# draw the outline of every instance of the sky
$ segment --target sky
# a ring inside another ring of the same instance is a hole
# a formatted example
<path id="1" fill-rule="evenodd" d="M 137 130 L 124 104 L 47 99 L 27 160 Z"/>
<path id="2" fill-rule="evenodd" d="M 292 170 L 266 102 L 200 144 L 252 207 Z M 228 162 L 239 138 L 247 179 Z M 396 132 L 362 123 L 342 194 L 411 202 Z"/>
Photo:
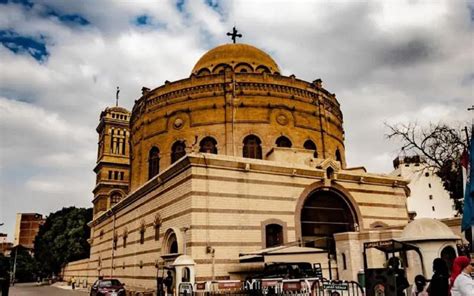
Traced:
<path id="1" fill-rule="evenodd" d="M 283 75 L 310 81 L 321 78 L 326 89 L 336 94 L 344 116 L 346 155 L 348 166 L 365 166 L 369 172 L 388 173 L 392 170 L 392 161 L 399 153 L 400 143 L 386 139 L 387 129 L 385 124 L 416 122 L 422 125 L 442 122 L 457 126 L 464 126 L 473 117 L 466 109 L 473 104 L 474 60 L 474 2 L 453 0 L 407 1 L 251 1 L 180 0 L 174 1 L 91 0 L 75 1 L 53 0 L 0 1 L 0 223 L 5 223 L 0 228 L 12 241 L 16 212 L 36 212 L 46 215 L 67 206 L 90 207 L 95 179 L 93 171 L 96 159 L 98 135 L 95 130 L 101 110 L 115 104 L 115 87 L 120 86 L 120 105 L 132 110 L 134 101 L 140 97 L 142 87 L 155 88 L 168 81 L 187 78 L 200 56 L 217 45 L 231 42 L 226 35 L 235 25 L 243 37 L 238 42 L 251 44 L 269 53 L 279 65 Z"/>

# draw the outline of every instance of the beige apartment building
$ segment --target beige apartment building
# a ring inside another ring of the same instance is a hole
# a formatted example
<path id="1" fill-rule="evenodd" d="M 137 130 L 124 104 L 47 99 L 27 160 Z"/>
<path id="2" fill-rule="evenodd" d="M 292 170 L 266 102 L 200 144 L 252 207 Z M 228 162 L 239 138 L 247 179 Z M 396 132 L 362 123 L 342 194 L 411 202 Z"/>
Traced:
<path id="1" fill-rule="evenodd" d="M 35 213 L 17 213 L 16 216 L 15 234 L 14 239 L 14 243 L 13 241 L 14 246 L 20 245 L 31 250 L 34 248 L 34 241 L 37 234 L 41 225 L 43 224 L 45 220 L 41 214 Z"/>

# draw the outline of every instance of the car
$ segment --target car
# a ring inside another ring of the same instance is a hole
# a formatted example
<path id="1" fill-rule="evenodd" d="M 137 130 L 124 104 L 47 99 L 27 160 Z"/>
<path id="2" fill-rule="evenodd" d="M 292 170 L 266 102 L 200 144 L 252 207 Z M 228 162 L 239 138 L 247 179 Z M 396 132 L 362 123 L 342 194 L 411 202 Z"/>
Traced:
<path id="1" fill-rule="evenodd" d="M 90 296 L 126 296 L 126 291 L 124 285 L 119 280 L 115 279 L 99 279 L 92 285 L 90 293 Z"/>

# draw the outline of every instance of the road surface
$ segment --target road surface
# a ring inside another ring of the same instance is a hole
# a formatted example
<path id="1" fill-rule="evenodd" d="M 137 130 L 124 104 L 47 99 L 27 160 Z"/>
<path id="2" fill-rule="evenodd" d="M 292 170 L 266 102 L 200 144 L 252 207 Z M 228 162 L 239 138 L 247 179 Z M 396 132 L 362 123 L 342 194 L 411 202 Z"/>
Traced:
<path id="1" fill-rule="evenodd" d="M 89 294 L 84 291 L 80 291 L 76 290 L 74 291 L 51 286 L 38 286 L 34 283 L 27 283 L 25 284 L 17 284 L 11 288 L 10 286 L 9 296 L 84 296 Z"/>

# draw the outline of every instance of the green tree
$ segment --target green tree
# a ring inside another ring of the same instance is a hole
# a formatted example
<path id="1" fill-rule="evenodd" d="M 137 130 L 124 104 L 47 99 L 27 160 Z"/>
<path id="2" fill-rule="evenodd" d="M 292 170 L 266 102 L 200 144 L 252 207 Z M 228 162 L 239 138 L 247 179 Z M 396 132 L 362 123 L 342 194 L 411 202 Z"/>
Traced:
<path id="1" fill-rule="evenodd" d="M 67 263 L 73 261 L 86 258 L 89 256 L 90 245 L 87 241 L 90 235 L 90 228 L 86 225 L 92 218 L 92 209 L 69 207 L 58 211 L 49 215 L 44 223 L 40 228 L 35 240 L 34 251 L 35 257 L 38 262 L 43 273 L 49 275 L 53 274 L 58 274 Z"/>
<path id="2" fill-rule="evenodd" d="M 30 251 L 23 246 L 19 245 L 12 249 L 10 259 L 10 266 L 15 266 L 15 281 L 22 282 L 28 282 L 35 281 L 39 273 L 38 264 L 34 257 L 31 255 Z"/>
<path id="3" fill-rule="evenodd" d="M 414 154 L 422 156 L 426 161 L 429 168 L 433 170 L 442 181 L 445 189 L 454 201 L 458 213 L 462 213 L 462 198 L 464 194 L 462 182 L 462 171 L 460 161 L 463 151 L 468 148 L 467 133 L 462 128 L 455 128 L 446 124 L 441 123 L 437 124 L 431 124 L 425 128 L 416 123 L 387 125 L 389 132 L 386 136 L 390 139 L 397 139 L 401 141 L 402 145 L 400 149 L 402 153 Z"/>

